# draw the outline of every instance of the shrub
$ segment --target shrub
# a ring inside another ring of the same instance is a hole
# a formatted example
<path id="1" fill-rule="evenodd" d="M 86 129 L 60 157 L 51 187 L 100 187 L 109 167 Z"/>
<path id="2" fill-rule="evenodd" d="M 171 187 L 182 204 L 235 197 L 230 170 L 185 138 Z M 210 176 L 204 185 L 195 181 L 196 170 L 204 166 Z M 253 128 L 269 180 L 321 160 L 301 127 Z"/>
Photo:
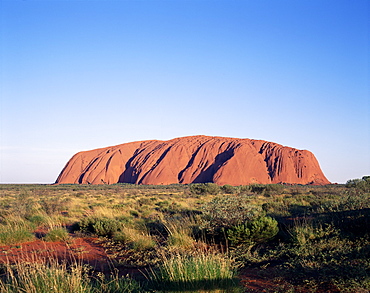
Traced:
<path id="1" fill-rule="evenodd" d="M 260 184 L 252 184 L 251 187 L 251 192 L 259 194 L 262 194 L 266 189 L 266 185 Z"/>
<path id="2" fill-rule="evenodd" d="M 269 196 L 278 194 L 282 192 L 284 188 L 284 186 L 280 184 L 254 184 L 249 187 L 251 187 L 251 191 L 258 194 L 264 194 L 265 196 Z"/>
<path id="3" fill-rule="evenodd" d="M 301 221 L 296 221 L 292 229 L 288 231 L 291 237 L 293 243 L 299 246 L 303 246 L 308 245 L 312 242 L 331 236 L 336 236 L 339 232 L 334 227 L 330 225 L 322 226 L 321 224 L 315 225 L 311 222 L 304 219 Z"/>
<path id="4" fill-rule="evenodd" d="M 235 193 L 238 189 L 238 188 L 231 185 L 226 185 L 228 184 L 224 185 L 220 187 L 222 192 L 226 194 L 231 194 Z"/>
<path id="5" fill-rule="evenodd" d="M 222 228 L 227 228 L 241 224 L 247 220 L 251 220 L 261 215 L 262 211 L 261 207 L 251 204 L 248 196 L 244 195 L 239 195 L 235 196 L 229 195 L 227 196 L 219 196 L 213 199 L 211 202 L 206 204 L 203 208 L 204 215 L 208 218 L 209 222 L 208 230 L 212 232 L 216 232 Z"/>
<path id="6" fill-rule="evenodd" d="M 59 213 L 63 210 L 65 205 L 61 199 L 60 196 L 53 196 L 55 197 L 46 198 L 42 198 L 39 202 L 40 205 L 47 215 L 51 215 Z"/>
<path id="7" fill-rule="evenodd" d="M 184 233 L 180 231 L 181 232 L 175 232 L 170 234 L 167 241 L 170 246 L 174 247 L 187 249 L 193 247 L 195 242 L 195 240 L 190 236 L 186 233 Z"/>
<path id="8" fill-rule="evenodd" d="M 55 228 L 50 230 L 46 235 L 44 238 L 45 241 L 65 241 L 69 239 L 69 235 L 68 232 L 65 228 L 61 227 L 57 228 Z"/>
<path id="9" fill-rule="evenodd" d="M 349 188 L 356 188 L 364 192 L 370 192 L 370 176 L 363 176 L 362 179 L 352 179 L 347 181 L 345 186 Z"/>
<path id="10" fill-rule="evenodd" d="M 18 194 L 10 204 L 15 214 L 16 214 L 20 217 L 25 218 L 31 215 L 35 212 L 35 199 L 30 192 L 26 191 L 27 190 L 22 190 L 22 192 Z"/>
<path id="11" fill-rule="evenodd" d="M 80 230 L 87 232 L 93 233 L 99 236 L 105 236 L 112 237 L 114 233 L 118 231 L 122 227 L 122 223 L 114 219 L 107 218 L 101 217 L 86 217 L 88 218 L 83 218 L 79 223 Z"/>
<path id="12" fill-rule="evenodd" d="M 191 193 L 199 195 L 205 195 L 207 194 L 216 195 L 220 192 L 220 188 L 217 184 L 211 183 L 196 183 L 190 185 L 190 189 Z"/>
<path id="13" fill-rule="evenodd" d="M 227 230 L 227 236 L 233 245 L 250 244 L 266 242 L 276 236 L 279 230 L 278 227 L 278 222 L 274 219 L 270 217 L 263 216 L 247 222 L 246 223 L 232 227 Z"/>
<path id="14" fill-rule="evenodd" d="M 262 204 L 262 207 L 263 211 L 272 216 L 277 217 L 285 217 L 291 215 L 291 214 L 289 210 L 289 203 L 282 201 L 272 201 Z"/>

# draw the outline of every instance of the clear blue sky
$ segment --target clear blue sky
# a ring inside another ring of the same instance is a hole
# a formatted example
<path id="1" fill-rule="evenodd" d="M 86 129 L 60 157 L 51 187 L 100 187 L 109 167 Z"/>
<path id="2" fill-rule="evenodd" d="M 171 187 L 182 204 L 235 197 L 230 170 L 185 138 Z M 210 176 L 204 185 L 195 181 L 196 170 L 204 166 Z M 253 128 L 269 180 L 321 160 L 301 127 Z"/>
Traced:
<path id="1" fill-rule="evenodd" d="M 288 146 L 312 151 L 318 159 L 323 171 L 331 182 L 340 182 L 370 174 L 370 44 L 370 0 L 253 1 L 206 0 L 72 1 L 0 0 L 0 63 L 0 106 L 1 148 L 0 183 L 52 183 L 73 154 L 80 151 L 140 140 L 157 139 L 164 140 L 196 134 L 268 140 Z"/>

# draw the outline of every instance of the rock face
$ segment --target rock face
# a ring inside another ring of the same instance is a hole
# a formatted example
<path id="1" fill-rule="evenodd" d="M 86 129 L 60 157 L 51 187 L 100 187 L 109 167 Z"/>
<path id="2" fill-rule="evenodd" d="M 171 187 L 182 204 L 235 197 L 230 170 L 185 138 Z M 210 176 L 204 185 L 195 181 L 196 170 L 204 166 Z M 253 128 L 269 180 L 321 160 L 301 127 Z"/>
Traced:
<path id="1" fill-rule="evenodd" d="M 202 136 L 191 136 L 164 141 L 152 140 L 127 143 L 119 145 L 77 153 L 69 161 L 58 177 L 55 183 L 64 184 L 106 184 L 123 183 L 164 185 L 178 183 L 183 184 L 213 182 L 220 185 L 228 184 L 236 186 L 254 183 L 267 184 L 274 183 L 307 184 L 323 185 L 330 183 L 324 175 L 314 155 L 306 150 L 299 150 L 274 143 L 260 140 Z"/>

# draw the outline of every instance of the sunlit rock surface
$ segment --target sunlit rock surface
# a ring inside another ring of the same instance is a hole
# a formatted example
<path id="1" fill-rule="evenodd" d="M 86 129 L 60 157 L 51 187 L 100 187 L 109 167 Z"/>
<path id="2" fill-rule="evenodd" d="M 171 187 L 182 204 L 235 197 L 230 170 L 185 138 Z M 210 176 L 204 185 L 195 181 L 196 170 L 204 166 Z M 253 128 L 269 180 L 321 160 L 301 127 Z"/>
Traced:
<path id="1" fill-rule="evenodd" d="M 178 183 L 183 184 L 213 182 L 220 185 L 228 184 L 236 186 L 254 183 L 267 184 L 274 183 L 307 184 L 322 185 L 330 183 L 324 175 L 314 155 L 310 151 L 300 150 L 261 140 L 231 138 L 203 136 L 190 136 L 165 141 L 153 140 L 134 142 L 93 150 L 80 152 L 74 155 L 69 161 L 58 177 L 55 183 L 64 184 L 70 183 L 89 184 L 105 184 L 124 183 L 164 185 Z"/>

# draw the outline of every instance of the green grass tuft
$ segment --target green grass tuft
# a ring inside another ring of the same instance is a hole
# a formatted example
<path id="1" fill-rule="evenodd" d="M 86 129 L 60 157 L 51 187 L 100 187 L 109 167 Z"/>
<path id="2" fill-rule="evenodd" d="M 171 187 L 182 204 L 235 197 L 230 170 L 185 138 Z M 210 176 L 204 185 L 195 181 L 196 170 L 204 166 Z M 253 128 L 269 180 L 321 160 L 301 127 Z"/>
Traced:
<path id="1" fill-rule="evenodd" d="M 67 230 L 65 228 L 61 227 L 52 229 L 45 235 L 44 240 L 47 241 L 66 241 L 69 239 L 69 235 Z"/>
<path id="2" fill-rule="evenodd" d="M 187 290 L 204 289 L 221 288 L 235 285 L 236 270 L 234 266 L 233 260 L 223 255 L 217 254 L 212 254 L 201 253 L 192 256 L 179 254 L 168 257 L 164 257 L 162 265 L 156 270 L 152 270 L 149 279 L 154 283 L 156 287 L 170 289 L 189 289 Z"/>

